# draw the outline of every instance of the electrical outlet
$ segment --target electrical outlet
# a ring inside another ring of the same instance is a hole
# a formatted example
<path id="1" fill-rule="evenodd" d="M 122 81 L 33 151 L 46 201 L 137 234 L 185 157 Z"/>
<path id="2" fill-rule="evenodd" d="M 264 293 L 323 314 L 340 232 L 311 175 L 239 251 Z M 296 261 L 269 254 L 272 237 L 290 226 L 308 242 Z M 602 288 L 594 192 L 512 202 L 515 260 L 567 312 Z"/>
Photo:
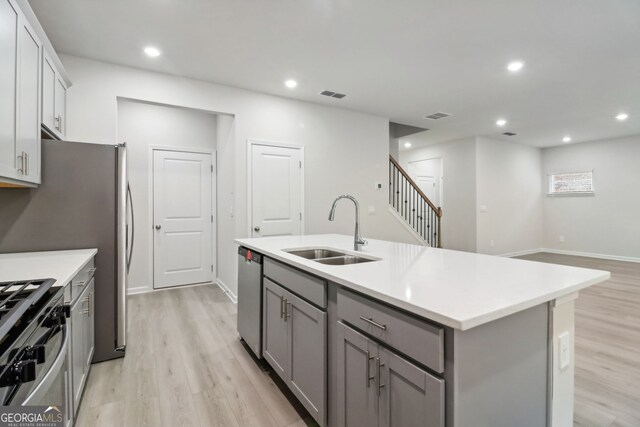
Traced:
<path id="1" fill-rule="evenodd" d="M 493 247 L 495 246 L 495 242 L 494 240 L 490 240 L 490 246 Z"/>
<path id="2" fill-rule="evenodd" d="M 559 238 L 559 242 L 560 242 L 564 243 L 565 241 L 565 237 L 564 235 L 560 235 Z"/>
<path id="3" fill-rule="evenodd" d="M 374 205 L 370 205 L 369 207 L 368 205 L 368 211 L 369 215 L 374 215 L 376 212 L 375 206 Z"/>
<path id="4" fill-rule="evenodd" d="M 558 339 L 559 351 L 559 364 L 560 370 L 564 370 L 570 365 L 571 355 L 571 345 L 570 336 L 569 332 L 564 332 L 559 335 Z"/>

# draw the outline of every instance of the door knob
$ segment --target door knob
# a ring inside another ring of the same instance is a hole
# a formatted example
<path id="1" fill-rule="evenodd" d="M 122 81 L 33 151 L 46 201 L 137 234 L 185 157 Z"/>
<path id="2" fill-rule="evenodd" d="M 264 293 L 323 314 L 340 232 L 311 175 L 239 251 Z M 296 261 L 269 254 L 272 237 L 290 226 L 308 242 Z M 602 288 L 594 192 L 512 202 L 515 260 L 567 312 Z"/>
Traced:
<path id="1" fill-rule="evenodd" d="M 155 229 L 158 230 L 162 229 L 161 228 L 161 225 L 155 225 Z"/>
<path id="2" fill-rule="evenodd" d="M 261 231 L 260 230 L 260 228 L 261 227 L 258 226 L 254 227 L 254 231 L 257 232 Z"/>

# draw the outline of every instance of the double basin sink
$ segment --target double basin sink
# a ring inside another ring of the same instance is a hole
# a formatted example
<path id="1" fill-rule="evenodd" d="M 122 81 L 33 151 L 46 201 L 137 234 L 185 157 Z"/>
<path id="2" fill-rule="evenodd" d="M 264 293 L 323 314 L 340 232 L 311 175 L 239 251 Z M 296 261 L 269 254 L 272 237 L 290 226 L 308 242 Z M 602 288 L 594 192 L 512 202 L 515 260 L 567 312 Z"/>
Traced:
<path id="1" fill-rule="evenodd" d="M 370 262 L 380 260 L 378 259 L 358 256 L 336 250 L 323 248 L 311 248 L 307 249 L 297 249 L 285 250 L 285 252 L 326 265 L 346 265 Z"/>

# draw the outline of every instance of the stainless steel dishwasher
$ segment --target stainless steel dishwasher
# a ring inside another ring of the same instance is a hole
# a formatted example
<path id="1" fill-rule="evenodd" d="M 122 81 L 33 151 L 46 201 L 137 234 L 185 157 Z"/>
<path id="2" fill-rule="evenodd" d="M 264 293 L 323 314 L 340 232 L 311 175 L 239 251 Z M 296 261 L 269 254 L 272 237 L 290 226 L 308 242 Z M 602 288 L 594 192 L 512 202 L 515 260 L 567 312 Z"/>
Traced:
<path id="1" fill-rule="evenodd" d="M 262 358 L 262 286 L 263 264 L 263 256 L 244 247 L 239 247 L 238 252 L 238 287 L 237 328 L 240 335 L 258 358 Z"/>

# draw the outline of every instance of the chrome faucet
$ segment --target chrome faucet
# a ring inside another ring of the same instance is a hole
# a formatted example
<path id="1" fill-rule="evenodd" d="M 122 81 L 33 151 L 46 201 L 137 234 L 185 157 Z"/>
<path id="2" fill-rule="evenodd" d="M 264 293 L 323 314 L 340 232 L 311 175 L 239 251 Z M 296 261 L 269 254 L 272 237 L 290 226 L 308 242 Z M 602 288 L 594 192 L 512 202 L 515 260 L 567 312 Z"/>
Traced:
<path id="1" fill-rule="evenodd" d="M 354 246 L 354 250 L 359 251 L 361 246 L 367 245 L 368 242 L 362 238 L 360 234 L 360 230 L 359 221 L 360 221 L 359 214 L 359 204 L 353 196 L 349 195 L 342 195 L 337 197 L 334 201 L 332 206 L 328 217 L 329 221 L 333 221 L 335 214 L 335 210 L 337 203 L 340 199 L 349 199 L 354 203 L 355 207 L 355 225 Z"/>

